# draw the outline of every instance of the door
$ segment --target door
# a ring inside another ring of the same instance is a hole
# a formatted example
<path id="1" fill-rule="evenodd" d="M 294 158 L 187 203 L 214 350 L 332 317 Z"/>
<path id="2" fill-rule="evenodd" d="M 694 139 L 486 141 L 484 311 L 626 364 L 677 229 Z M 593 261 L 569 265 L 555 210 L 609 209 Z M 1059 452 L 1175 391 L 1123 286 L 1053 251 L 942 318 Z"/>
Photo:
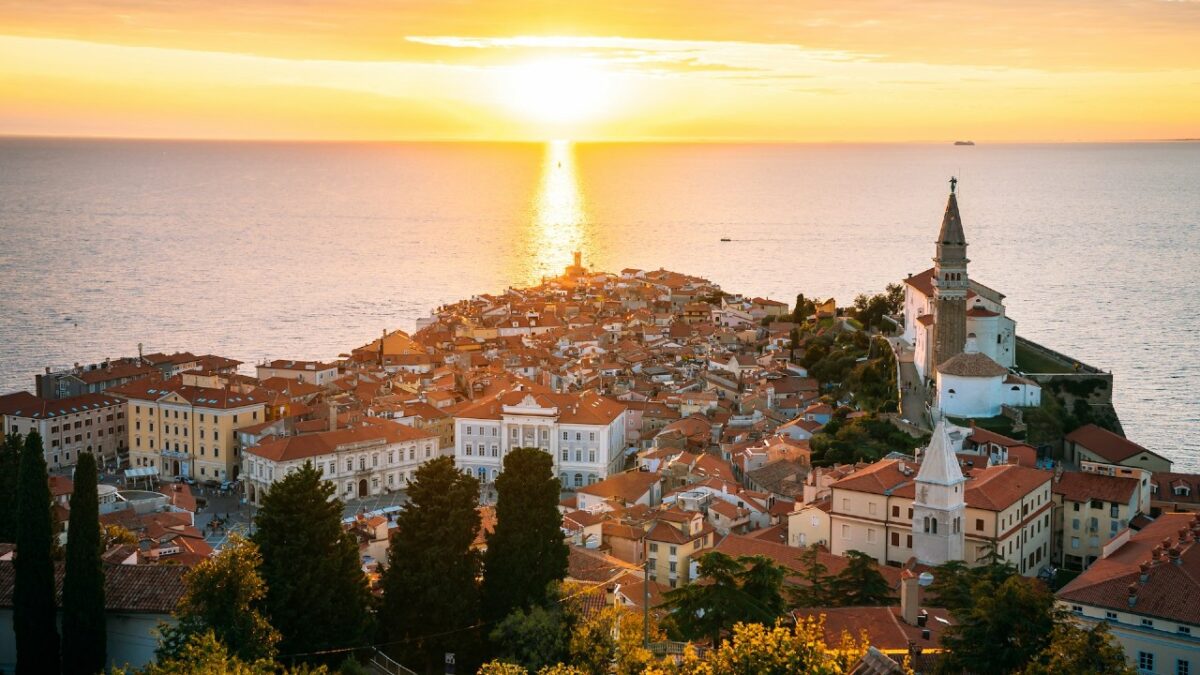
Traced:
<path id="1" fill-rule="evenodd" d="M 368 485 L 366 479 L 362 479 L 359 481 L 358 492 L 358 496 L 361 498 L 368 496 Z"/>

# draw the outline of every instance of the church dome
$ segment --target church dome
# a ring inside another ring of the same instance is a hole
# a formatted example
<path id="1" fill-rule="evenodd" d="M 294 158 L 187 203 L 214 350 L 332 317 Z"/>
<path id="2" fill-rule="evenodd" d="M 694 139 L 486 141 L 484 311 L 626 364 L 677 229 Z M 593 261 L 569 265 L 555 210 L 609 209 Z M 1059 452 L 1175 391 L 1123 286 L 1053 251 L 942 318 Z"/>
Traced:
<path id="1" fill-rule="evenodd" d="M 939 374 L 962 377 L 999 377 L 1008 373 L 1007 369 L 986 355 L 978 352 L 963 352 L 947 360 L 936 368 Z"/>

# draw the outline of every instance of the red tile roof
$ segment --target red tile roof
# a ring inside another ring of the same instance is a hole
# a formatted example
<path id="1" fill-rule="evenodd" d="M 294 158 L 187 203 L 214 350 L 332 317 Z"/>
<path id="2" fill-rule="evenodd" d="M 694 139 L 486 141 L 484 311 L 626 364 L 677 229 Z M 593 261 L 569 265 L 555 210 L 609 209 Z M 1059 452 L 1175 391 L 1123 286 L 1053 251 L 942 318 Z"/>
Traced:
<path id="1" fill-rule="evenodd" d="M 181 565 L 109 565 L 103 565 L 105 576 L 105 606 L 108 611 L 165 614 L 172 613 L 186 589 L 182 578 L 189 568 Z M 13 592 L 15 580 L 15 570 L 11 561 L 0 561 L 0 607 L 9 608 L 13 607 Z M 65 569 L 64 563 L 55 563 L 56 596 L 60 605 Z"/>
<path id="2" fill-rule="evenodd" d="M 1150 452 L 1145 448 L 1119 435 L 1093 424 L 1087 424 L 1075 430 L 1066 436 L 1065 440 L 1079 445 L 1091 452 L 1113 463 L 1119 463 L 1142 452 Z"/>
<path id="3" fill-rule="evenodd" d="M 1162 515 L 1109 555 L 1101 558 L 1057 593 L 1060 600 L 1200 626 L 1200 541 L 1200 514 L 1186 513 L 1169 513 Z M 1171 561 L 1172 555 L 1165 552 L 1158 561 L 1153 561 L 1153 551 L 1164 544 L 1178 553 L 1177 563 Z M 1141 567 L 1146 564 L 1144 582 Z M 1130 597 L 1136 598 L 1131 606 Z"/>
<path id="4" fill-rule="evenodd" d="M 0 396 L 0 414 L 31 419 L 49 419 L 68 414 L 80 413 L 103 408 L 123 405 L 124 401 L 118 397 L 102 393 L 92 393 L 61 399 L 43 399 L 25 391 Z"/>
<path id="5" fill-rule="evenodd" d="M 370 424 L 359 425 L 341 429 L 281 438 L 269 437 L 258 444 L 245 449 L 245 453 L 277 462 L 297 460 L 334 453 L 338 447 L 351 444 L 379 440 L 389 444 L 406 442 L 438 437 L 432 433 L 388 420 L 373 420 Z"/>
<path id="6" fill-rule="evenodd" d="M 1053 486 L 1054 494 L 1063 496 L 1068 501 L 1085 503 L 1095 499 L 1108 502 L 1128 504 L 1139 485 L 1139 480 L 1134 478 L 1114 476 L 1084 472 L 1066 472 Z"/>

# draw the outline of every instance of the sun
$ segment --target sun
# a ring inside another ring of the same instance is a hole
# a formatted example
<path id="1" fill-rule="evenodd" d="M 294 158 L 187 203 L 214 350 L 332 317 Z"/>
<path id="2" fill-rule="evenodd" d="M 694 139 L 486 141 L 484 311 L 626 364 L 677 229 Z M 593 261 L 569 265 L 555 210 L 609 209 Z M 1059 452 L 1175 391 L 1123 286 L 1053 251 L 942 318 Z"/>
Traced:
<path id="1" fill-rule="evenodd" d="M 581 58 L 554 58 L 506 66 L 501 82 L 500 96 L 506 105 L 518 113 L 534 121 L 559 124 L 575 123 L 601 116 L 611 108 L 614 91 L 612 76 L 597 62 Z"/>

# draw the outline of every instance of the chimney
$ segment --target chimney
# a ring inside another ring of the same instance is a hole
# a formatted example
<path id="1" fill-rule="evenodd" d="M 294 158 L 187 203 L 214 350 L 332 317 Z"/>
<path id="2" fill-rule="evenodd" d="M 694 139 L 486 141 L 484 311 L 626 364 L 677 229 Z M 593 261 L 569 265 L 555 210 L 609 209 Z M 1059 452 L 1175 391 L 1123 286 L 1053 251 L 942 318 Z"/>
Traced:
<path id="1" fill-rule="evenodd" d="M 1135 606 L 1137 599 L 1137 583 L 1131 583 L 1128 587 L 1128 605 L 1131 607 Z"/>
<path id="2" fill-rule="evenodd" d="M 902 619 L 910 625 L 917 625 L 918 616 L 920 608 L 919 597 L 919 585 L 917 576 L 910 570 L 905 569 L 902 573 L 900 594 L 901 612 Z"/>
<path id="3" fill-rule="evenodd" d="M 1156 563 L 1161 561 L 1163 550 L 1162 546 L 1156 546 L 1152 551 L 1152 563 Z"/>
<path id="4" fill-rule="evenodd" d="M 1146 562 L 1142 562 L 1139 566 L 1140 573 L 1139 578 L 1139 583 L 1146 583 L 1148 580 L 1150 567 L 1151 567 L 1150 563 L 1147 560 Z"/>
<path id="5" fill-rule="evenodd" d="M 1170 561 L 1176 565 L 1182 565 L 1182 559 L 1179 547 L 1171 547 L 1168 552 L 1168 557 Z"/>
<path id="6" fill-rule="evenodd" d="M 931 640 L 931 630 L 927 628 L 923 628 L 921 632 L 921 636 L 923 640 Z"/>
<path id="7" fill-rule="evenodd" d="M 138 342 L 138 359 L 139 365 L 144 365 L 143 352 L 143 343 Z"/>
<path id="8" fill-rule="evenodd" d="M 1178 529 L 1178 546 L 1181 547 L 1187 543 L 1189 529 L 1185 527 Z"/>

